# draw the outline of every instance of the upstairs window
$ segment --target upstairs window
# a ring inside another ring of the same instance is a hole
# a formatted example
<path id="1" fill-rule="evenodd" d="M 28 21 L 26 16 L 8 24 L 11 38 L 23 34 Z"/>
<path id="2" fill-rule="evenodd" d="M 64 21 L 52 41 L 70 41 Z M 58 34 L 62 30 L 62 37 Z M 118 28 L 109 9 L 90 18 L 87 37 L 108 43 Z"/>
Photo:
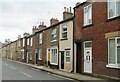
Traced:
<path id="1" fill-rule="evenodd" d="M 39 44 L 42 44 L 42 33 L 40 33 L 39 38 Z"/>
<path id="2" fill-rule="evenodd" d="M 108 19 L 113 18 L 119 16 L 120 16 L 120 0 L 108 0 Z"/>
<path id="3" fill-rule="evenodd" d="M 67 25 L 63 25 L 62 28 L 62 36 L 63 40 L 65 38 L 67 38 Z"/>
<path id="4" fill-rule="evenodd" d="M 33 38 L 31 38 L 30 45 L 31 46 L 32 46 Z"/>
<path id="5" fill-rule="evenodd" d="M 18 45 L 20 48 L 21 44 L 20 40 L 19 39 Z"/>
<path id="6" fill-rule="evenodd" d="M 23 37 L 23 48 L 25 45 L 25 39 Z"/>
<path id="7" fill-rule="evenodd" d="M 57 30 L 55 29 L 52 30 L 51 40 L 53 41 L 57 41 Z"/>
<path id="8" fill-rule="evenodd" d="M 29 45 L 29 37 L 27 40 L 27 45 Z"/>
<path id="9" fill-rule="evenodd" d="M 84 26 L 92 24 L 92 4 L 89 5 L 85 7 L 84 8 Z"/>

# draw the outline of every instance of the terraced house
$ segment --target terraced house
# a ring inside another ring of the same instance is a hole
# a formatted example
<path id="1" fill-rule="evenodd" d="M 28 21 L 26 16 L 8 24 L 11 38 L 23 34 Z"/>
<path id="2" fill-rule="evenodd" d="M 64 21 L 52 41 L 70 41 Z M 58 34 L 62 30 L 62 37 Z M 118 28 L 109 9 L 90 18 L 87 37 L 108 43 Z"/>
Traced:
<path id="1" fill-rule="evenodd" d="M 59 44 L 59 28 L 58 19 L 52 18 L 50 21 L 51 25 L 47 28 L 44 30 L 44 31 L 46 35 L 47 36 L 43 38 L 46 38 L 46 50 L 45 48 L 46 52 L 46 59 L 47 63 L 46 64 L 52 68 L 54 68 L 58 69 L 59 68 L 58 59 Z"/>
<path id="2" fill-rule="evenodd" d="M 64 7 L 63 17 L 63 21 L 60 22 L 59 33 L 59 69 L 65 71 L 70 72 L 74 72 L 74 68 L 73 64 L 74 66 L 74 62 L 73 59 L 74 61 L 73 57 L 74 59 L 73 55 L 74 57 L 73 53 L 74 49 L 73 48 L 73 43 L 74 45 L 73 40 L 73 23 L 74 17 L 72 11 L 71 13 L 71 8 L 68 8 Z"/>
<path id="3" fill-rule="evenodd" d="M 120 78 L 120 38 L 120 14 L 119 10 L 120 6 L 120 0 L 115 0 L 113 3 L 112 0 L 106 0 L 106 2 L 86 2 L 79 4 L 76 5 L 76 7 L 74 7 L 75 17 L 75 33 L 74 31 L 75 36 L 75 40 L 77 47 L 77 61 L 76 59 L 77 64 L 76 66 L 77 72 L 82 73 L 88 73 L 94 75 L 106 76 Z"/>
<path id="4" fill-rule="evenodd" d="M 44 22 L 40 22 L 40 25 L 38 27 L 34 27 L 33 30 L 34 32 L 35 30 L 34 40 L 33 44 L 34 48 L 33 46 L 34 53 L 33 51 L 34 56 L 33 54 L 34 62 L 35 64 L 40 65 L 44 65 L 46 57 L 45 58 L 46 52 L 45 54 L 46 49 L 45 48 L 46 42 L 44 41 L 46 41 L 44 37 L 46 36 L 44 36 L 45 34 L 43 29 L 47 28 L 46 27 L 46 25 L 44 25 Z"/>

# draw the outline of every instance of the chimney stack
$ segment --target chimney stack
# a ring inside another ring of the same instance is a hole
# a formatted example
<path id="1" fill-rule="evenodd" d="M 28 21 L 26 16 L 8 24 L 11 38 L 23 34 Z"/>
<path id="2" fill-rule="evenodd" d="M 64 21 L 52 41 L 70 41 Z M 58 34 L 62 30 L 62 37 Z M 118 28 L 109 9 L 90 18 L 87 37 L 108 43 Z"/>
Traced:
<path id="1" fill-rule="evenodd" d="M 39 31 L 45 28 L 46 28 L 46 24 L 45 26 L 43 21 L 39 23 L 41 24 L 38 26 L 38 29 Z"/>
<path id="2" fill-rule="evenodd" d="M 30 34 L 25 32 L 24 34 L 23 32 L 23 37 L 26 37 L 30 35 Z"/>
<path id="3" fill-rule="evenodd" d="M 50 25 L 52 25 L 58 23 L 60 21 L 56 18 L 51 18 L 50 21 Z"/>
<path id="4" fill-rule="evenodd" d="M 37 32 L 38 30 L 37 26 L 33 26 L 33 30 L 32 28 L 33 33 Z"/>
<path id="5" fill-rule="evenodd" d="M 71 8 L 72 7 L 68 8 L 64 7 L 63 18 L 63 20 L 67 19 L 73 16 L 73 14 Z"/>

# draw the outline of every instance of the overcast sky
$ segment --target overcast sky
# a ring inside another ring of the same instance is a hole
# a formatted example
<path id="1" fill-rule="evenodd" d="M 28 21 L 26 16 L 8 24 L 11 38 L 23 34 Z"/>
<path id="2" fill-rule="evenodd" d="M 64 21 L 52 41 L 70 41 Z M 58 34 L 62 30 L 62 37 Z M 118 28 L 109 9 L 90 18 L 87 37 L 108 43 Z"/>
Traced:
<path id="1" fill-rule="evenodd" d="M 9 37 L 11 41 L 13 41 L 17 39 L 18 35 L 23 35 L 24 32 L 27 32 L 31 34 L 32 33 L 32 29 L 34 25 L 38 26 L 40 22 L 44 21 L 47 26 L 49 26 L 49 22 L 50 18 L 57 18 L 61 21 L 63 19 L 63 15 L 64 7 L 71 7 L 73 8 L 77 2 L 82 2 L 86 0 L 1 0 L 0 3 L 0 41 L 4 42 L 6 40 L 4 39 L 9 39 Z"/>

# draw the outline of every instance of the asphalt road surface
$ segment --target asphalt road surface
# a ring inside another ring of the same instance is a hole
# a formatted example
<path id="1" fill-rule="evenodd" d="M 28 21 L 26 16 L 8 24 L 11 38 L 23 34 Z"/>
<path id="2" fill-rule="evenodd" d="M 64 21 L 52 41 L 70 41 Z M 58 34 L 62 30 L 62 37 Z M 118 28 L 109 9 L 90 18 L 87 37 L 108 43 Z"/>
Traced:
<path id="1" fill-rule="evenodd" d="M 46 72 L 41 70 L 35 69 L 31 67 L 21 64 L 17 63 L 13 61 L 7 60 L 9 59 L 2 59 L 4 58 L 0 59 L 0 62 L 2 62 L 2 65 L 0 65 L 0 68 L 2 68 L 2 80 L 55 80 L 59 81 L 57 80 L 64 81 L 65 79 L 65 82 L 75 82 L 75 80 L 74 80 L 60 76 Z"/>

